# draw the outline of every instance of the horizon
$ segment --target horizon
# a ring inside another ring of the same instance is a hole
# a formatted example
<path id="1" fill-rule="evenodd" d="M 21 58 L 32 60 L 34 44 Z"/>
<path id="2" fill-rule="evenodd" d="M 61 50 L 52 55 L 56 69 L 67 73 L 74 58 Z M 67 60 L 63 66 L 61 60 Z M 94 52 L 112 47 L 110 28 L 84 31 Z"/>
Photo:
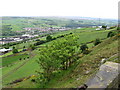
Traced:
<path id="1" fill-rule="evenodd" d="M 85 18 L 98 19 L 103 19 L 114 20 L 118 20 L 118 18 L 105 18 L 95 17 L 91 17 L 87 16 L 89 17 L 83 16 L 0 16 L 3 17 L 50 17 L 63 18 L 71 17 L 72 19 L 72 17 Z"/>

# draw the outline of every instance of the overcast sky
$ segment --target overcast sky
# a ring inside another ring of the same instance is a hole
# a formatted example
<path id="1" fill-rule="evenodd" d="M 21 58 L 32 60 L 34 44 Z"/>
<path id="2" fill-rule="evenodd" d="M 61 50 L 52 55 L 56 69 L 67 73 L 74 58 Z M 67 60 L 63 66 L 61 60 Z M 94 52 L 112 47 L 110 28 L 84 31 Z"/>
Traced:
<path id="1" fill-rule="evenodd" d="M 76 16 L 91 17 L 106 18 L 110 18 L 117 19 L 118 17 L 118 1 L 120 0 L 1 0 L 0 10 L 1 12 L 0 16 Z"/>

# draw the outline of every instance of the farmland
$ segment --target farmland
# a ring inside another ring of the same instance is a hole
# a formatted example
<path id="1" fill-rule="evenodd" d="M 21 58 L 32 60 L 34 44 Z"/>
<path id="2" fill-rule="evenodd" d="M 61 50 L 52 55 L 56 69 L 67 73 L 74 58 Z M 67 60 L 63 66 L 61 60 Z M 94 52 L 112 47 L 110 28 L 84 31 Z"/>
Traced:
<path id="1" fill-rule="evenodd" d="M 90 77 L 90 76 L 94 75 L 97 71 L 101 62 L 102 58 L 107 58 L 109 62 L 110 61 L 118 63 L 118 57 L 116 56 L 118 52 L 117 47 L 119 46 L 117 46 L 119 35 L 116 30 L 117 29 L 116 25 L 114 28 L 105 30 L 106 29 L 96 30 L 97 27 L 93 27 L 71 28 L 70 30 L 60 31 L 52 33 L 48 33 L 44 36 L 38 36 L 35 38 L 28 40 L 24 42 L 16 42 L 12 44 L 6 44 L 2 46 L 5 47 L 9 46 L 9 48 L 17 49 L 18 51 L 19 52 L 8 51 L 10 52 L 4 54 L 0 56 L 2 59 L 2 64 L 1 68 L 2 72 L 3 88 L 8 88 L 6 87 L 13 88 L 75 88 L 85 83 Z M 35 18 L 27 17 L 28 21 L 27 22 L 25 17 L 14 18 L 12 17 L 13 20 L 11 22 L 11 18 L 7 17 L 2 19 L 7 19 L 2 23 L 7 24 L 11 23 L 12 27 L 12 31 L 25 31 L 21 29 L 27 27 L 35 27 L 39 26 L 39 24 L 43 26 L 44 27 L 50 27 L 52 23 L 54 27 L 62 27 L 67 24 L 69 27 L 68 23 L 69 19 L 65 19 L 47 18 Z M 84 24 L 86 23 L 90 23 L 90 21 L 86 20 Z M 64 21 L 64 22 L 59 23 L 58 24 L 59 20 Z M 112 32 L 111 36 L 108 37 L 109 32 L 110 33 Z M 81 49 L 82 46 L 85 46 L 85 49 Z M 98 44 L 95 44 L 96 40 L 98 40 Z M 45 21 L 50 24 L 45 24 Z M 22 24 L 20 23 L 23 22 Z M 85 73 L 88 72 L 87 74 Z"/>
<path id="2" fill-rule="evenodd" d="M 35 71 L 40 69 L 38 63 L 35 61 L 38 60 L 39 56 L 39 49 L 40 47 L 39 46 L 43 46 L 52 44 L 54 41 L 55 40 L 48 42 L 44 44 L 42 44 L 38 46 L 39 48 L 36 49 L 31 52 L 27 51 L 25 52 L 27 53 L 31 53 L 30 58 L 25 58 L 25 61 L 24 58 L 25 57 L 29 56 L 27 55 L 18 53 L 17 55 L 13 55 L 12 57 L 12 55 L 8 57 L 4 57 L 2 60 L 3 64 L 3 77 L 9 73 L 10 73 L 9 75 L 4 78 L 3 79 L 4 83 L 3 81 L 3 86 L 5 86 L 9 83 L 15 80 L 22 78 L 27 77 L 31 75 L 37 75 L 37 73 Z M 95 31 L 94 29 L 88 30 L 87 30 L 78 29 L 74 30 L 62 32 L 58 34 L 53 34 L 52 37 L 56 37 L 62 34 L 66 34 L 70 32 L 72 32 L 74 35 L 80 37 L 77 40 L 78 44 L 80 45 L 80 44 L 89 42 L 93 41 L 97 38 L 103 39 L 103 42 L 107 37 L 107 35 L 109 31 L 110 31 L 112 30 Z M 58 76 L 60 78 L 61 77 L 62 79 L 61 74 L 62 74 L 66 73 L 64 74 L 66 75 L 72 71 L 70 70 L 67 71 L 65 71 L 60 74 L 60 77 L 59 76 L 59 75 L 54 79 L 57 80 Z M 25 81 L 24 81 L 20 83 L 20 85 L 16 86 L 14 87 L 24 87 L 22 86 L 21 85 L 26 82 L 26 84 L 32 82 L 29 80 Z M 88 44 L 89 49 L 92 49 L 93 45 L 94 47 L 93 43 L 89 43 L 91 44 Z M 52 80 L 48 86 L 46 87 L 52 87 L 51 85 L 52 83 L 56 82 Z M 22 48 L 25 44 L 23 45 L 22 44 L 18 45 L 18 46 Z M 23 64 L 24 62 L 25 63 L 23 66 L 20 67 L 19 66 Z M 72 66 L 71 69 L 75 68 L 75 66 Z M 65 87 L 67 87 L 69 86 L 66 86 L 68 82 L 65 84 Z M 78 60 L 78 62 L 81 62 L 81 60 Z M 57 86 L 54 87 L 59 87 L 59 86 L 58 84 Z M 22 58 L 22 60 L 18 60 L 21 58 Z M 60 87 L 64 87 L 64 86 L 62 86 L 60 85 Z M 59 40 L 61 39 L 63 38 L 59 38 Z M 45 39 L 44 37 L 43 41 Z M 26 63 L 25 62 L 27 61 L 27 63 Z M 113 45 L 112 47 L 114 47 Z M 19 68 L 17 68 L 18 66 Z M 24 85 L 26 87 L 28 86 L 26 86 Z M 16 68 L 18 69 L 15 69 Z M 14 70 L 16 71 L 13 71 Z"/>

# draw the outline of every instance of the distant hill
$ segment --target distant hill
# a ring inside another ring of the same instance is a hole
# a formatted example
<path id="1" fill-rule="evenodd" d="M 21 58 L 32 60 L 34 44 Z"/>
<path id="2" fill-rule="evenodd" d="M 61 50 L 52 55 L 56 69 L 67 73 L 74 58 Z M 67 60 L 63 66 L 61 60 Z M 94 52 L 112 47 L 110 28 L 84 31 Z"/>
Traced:
<path id="1" fill-rule="evenodd" d="M 31 16 L 32 17 L 28 16 L 10 16 L 12 17 L 6 16 L 8 17 L 2 17 L 2 28 L 0 28 L 0 33 L 1 33 L 0 37 L 16 36 L 21 35 L 26 33 L 26 30 L 23 28 L 43 28 L 43 29 L 47 28 L 47 29 L 52 27 L 53 28 L 59 27 L 57 28 L 63 27 L 73 29 L 77 28 L 86 27 L 97 26 L 106 25 L 110 27 L 111 26 L 116 26 L 118 22 L 117 20 L 111 19 L 105 19 L 93 18 L 87 17 L 71 16 L 45 16 L 47 17 L 43 16 L 39 16 L 41 17 L 33 16 L 35 17 Z"/>
<path id="2" fill-rule="evenodd" d="M 13 16 L 15 17 L 2 17 L 2 24 L 5 25 L 11 25 L 12 29 L 12 31 L 20 31 L 24 29 L 22 28 L 29 27 L 71 27 L 69 28 L 84 27 L 90 26 L 105 25 L 112 26 L 117 25 L 117 20 L 107 19 L 92 18 L 88 17 L 71 16 L 66 16 L 56 17 L 58 16 L 52 17 L 53 16 L 43 17 L 42 16 L 40 17 L 17 17 Z"/>

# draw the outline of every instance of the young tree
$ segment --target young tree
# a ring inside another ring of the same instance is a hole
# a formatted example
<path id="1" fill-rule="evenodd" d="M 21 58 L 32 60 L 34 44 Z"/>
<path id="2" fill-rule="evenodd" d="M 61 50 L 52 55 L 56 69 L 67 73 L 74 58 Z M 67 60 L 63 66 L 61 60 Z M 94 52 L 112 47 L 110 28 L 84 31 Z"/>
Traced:
<path id="1" fill-rule="evenodd" d="M 99 38 L 95 40 L 94 43 L 95 46 L 99 44 L 100 43 L 101 43 L 100 39 Z"/>

